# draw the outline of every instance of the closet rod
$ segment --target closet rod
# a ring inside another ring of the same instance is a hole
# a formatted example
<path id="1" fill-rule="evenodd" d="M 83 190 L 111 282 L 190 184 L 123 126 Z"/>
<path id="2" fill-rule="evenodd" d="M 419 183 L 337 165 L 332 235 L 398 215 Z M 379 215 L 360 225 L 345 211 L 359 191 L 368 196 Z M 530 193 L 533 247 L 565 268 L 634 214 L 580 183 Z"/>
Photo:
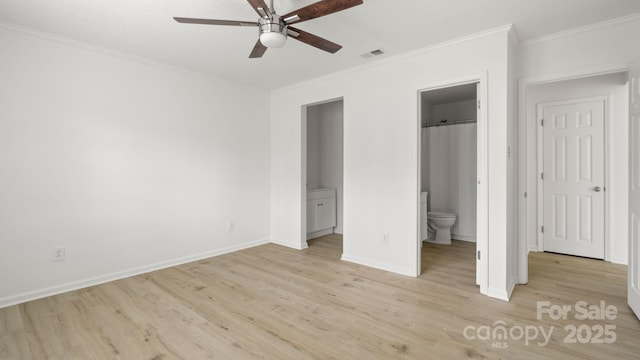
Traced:
<path id="1" fill-rule="evenodd" d="M 474 119 L 469 119 L 471 120 L 464 120 L 452 122 L 445 122 L 429 124 L 426 124 L 421 127 L 425 128 L 433 127 L 446 126 L 462 124 L 475 123 L 478 121 Z"/>

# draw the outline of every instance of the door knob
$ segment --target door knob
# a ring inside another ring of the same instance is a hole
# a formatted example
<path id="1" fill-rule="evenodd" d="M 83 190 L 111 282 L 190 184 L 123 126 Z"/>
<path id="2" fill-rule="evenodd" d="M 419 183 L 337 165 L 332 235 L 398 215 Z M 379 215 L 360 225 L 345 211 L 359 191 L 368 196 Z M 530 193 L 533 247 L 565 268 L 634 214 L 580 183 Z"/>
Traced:
<path id="1" fill-rule="evenodd" d="M 600 192 L 602 190 L 601 187 L 597 186 L 594 188 L 595 193 L 596 192 Z"/>

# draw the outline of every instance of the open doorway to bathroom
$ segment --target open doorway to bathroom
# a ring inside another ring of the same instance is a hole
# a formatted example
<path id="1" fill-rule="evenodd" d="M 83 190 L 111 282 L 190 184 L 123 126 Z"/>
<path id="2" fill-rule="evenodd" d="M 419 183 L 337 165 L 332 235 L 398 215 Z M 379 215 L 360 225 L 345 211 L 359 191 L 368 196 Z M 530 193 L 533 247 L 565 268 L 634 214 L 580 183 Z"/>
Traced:
<path id="1" fill-rule="evenodd" d="M 420 204 L 420 214 L 421 272 L 422 276 L 434 276 L 438 278 L 448 278 L 442 274 L 464 274 L 470 284 L 480 284 L 480 279 L 476 272 L 478 251 L 477 241 L 478 219 L 478 121 L 480 113 L 479 82 L 476 81 L 421 91 L 419 96 L 420 132 L 420 185 L 421 189 Z"/>
<path id="2" fill-rule="evenodd" d="M 343 99 L 335 99 L 329 101 L 308 105 L 303 108 L 303 128 L 306 132 L 302 142 L 306 140 L 303 157 L 303 177 L 306 184 L 305 203 L 303 207 L 303 213 L 306 224 L 303 236 L 307 246 L 321 246 L 325 244 L 342 249 L 343 215 Z"/>

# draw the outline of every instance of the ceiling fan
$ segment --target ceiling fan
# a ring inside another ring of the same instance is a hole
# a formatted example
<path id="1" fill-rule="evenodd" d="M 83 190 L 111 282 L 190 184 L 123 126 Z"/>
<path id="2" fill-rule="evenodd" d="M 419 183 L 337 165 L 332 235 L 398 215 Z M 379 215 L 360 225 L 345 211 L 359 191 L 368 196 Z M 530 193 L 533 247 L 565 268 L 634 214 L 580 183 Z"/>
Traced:
<path id="1" fill-rule="evenodd" d="M 222 20 L 174 17 L 177 22 L 182 23 L 213 25 L 248 26 L 257 26 L 259 30 L 259 38 L 248 58 L 261 58 L 268 48 L 278 48 L 284 46 L 288 36 L 312 46 L 331 53 L 337 52 L 342 46 L 320 37 L 290 26 L 292 24 L 317 18 L 362 4 L 364 0 L 323 0 L 283 15 L 277 14 L 273 5 L 273 0 L 270 1 L 269 8 L 263 0 L 247 0 L 260 17 L 257 22 L 247 21 Z"/>

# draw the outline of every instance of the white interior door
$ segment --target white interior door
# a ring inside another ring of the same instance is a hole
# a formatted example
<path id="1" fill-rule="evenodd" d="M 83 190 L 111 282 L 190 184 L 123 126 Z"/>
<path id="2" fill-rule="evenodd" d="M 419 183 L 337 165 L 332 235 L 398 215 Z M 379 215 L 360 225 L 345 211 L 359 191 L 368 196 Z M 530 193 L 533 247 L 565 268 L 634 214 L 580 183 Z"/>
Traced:
<path id="1" fill-rule="evenodd" d="M 605 250 L 604 233 L 605 216 L 604 211 L 604 134 L 605 100 L 586 99 L 576 100 L 562 104 L 543 106 L 543 171 L 541 175 L 543 183 L 543 246 L 546 251 L 603 259 Z"/>
<path id="2" fill-rule="evenodd" d="M 629 157 L 630 161 L 629 202 L 629 250 L 628 273 L 628 303 L 636 315 L 640 318 L 640 62 L 636 62 L 629 70 L 629 98 L 630 104 L 629 108 L 630 116 L 630 152 Z"/>

